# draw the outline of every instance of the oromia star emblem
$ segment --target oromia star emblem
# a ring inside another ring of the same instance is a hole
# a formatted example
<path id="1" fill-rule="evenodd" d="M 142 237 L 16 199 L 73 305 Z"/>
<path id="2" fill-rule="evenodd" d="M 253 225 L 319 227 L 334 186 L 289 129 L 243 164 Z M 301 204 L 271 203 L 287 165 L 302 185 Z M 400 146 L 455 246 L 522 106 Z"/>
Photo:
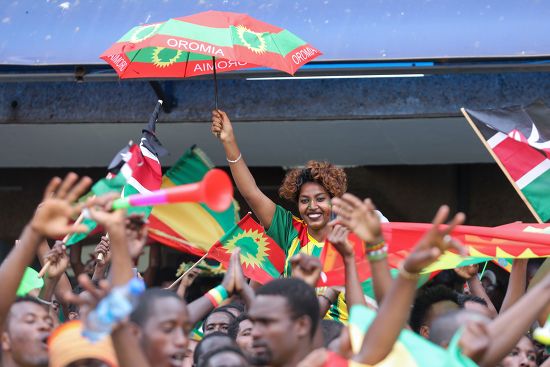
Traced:
<path id="1" fill-rule="evenodd" d="M 162 68 L 167 67 L 175 63 L 183 52 L 180 50 L 175 50 L 168 48 L 156 47 L 152 55 L 152 59 L 154 66 Z"/>
<path id="2" fill-rule="evenodd" d="M 227 253 L 231 253 L 238 246 L 241 250 L 240 258 L 242 263 L 247 266 L 260 267 L 264 260 L 268 255 L 268 240 L 262 233 L 257 230 L 246 230 L 235 235 L 225 242 L 224 247 Z"/>
<path id="3" fill-rule="evenodd" d="M 267 47 L 266 42 L 262 33 L 252 31 L 245 26 L 239 25 L 237 28 L 237 33 L 241 42 L 245 45 L 248 49 L 257 54 L 261 54 L 267 52 Z"/>

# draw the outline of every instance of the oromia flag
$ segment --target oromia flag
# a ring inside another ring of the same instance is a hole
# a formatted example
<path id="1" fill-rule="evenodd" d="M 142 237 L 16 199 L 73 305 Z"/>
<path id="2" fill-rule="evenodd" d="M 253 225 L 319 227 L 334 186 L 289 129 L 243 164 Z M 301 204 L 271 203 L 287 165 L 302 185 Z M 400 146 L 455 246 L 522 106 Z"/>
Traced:
<path id="1" fill-rule="evenodd" d="M 463 257 L 449 251 L 444 254 L 433 264 L 424 270 L 425 273 L 454 268 L 482 262 L 498 258 L 508 259 L 546 257 L 550 256 L 550 235 L 544 231 L 550 225 L 540 224 L 513 223 L 504 226 L 494 227 L 469 226 L 463 225 L 455 227 L 452 233 L 453 238 L 459 241 L 467 248 L 469 256 Z M 405 223 L 394 222 L 382 224 L 383 232 L 389 247 L 389 257 L 395 256 L 404 258 L 425 233 L 433 225 L 422 223 Z"/>
<path id="2" fill-rule="evenodd" d="M 208 256 L 222 263 L 226 269 L 232 252 L 237 247 L 241 248 L 240 259 L 245 276 L 263 284 L 280 277 L 284 273 L 285 256 L 284 251 L 265 232 L 263 227 L 252 219 L 250 212 L 242 219 L 216 243 L 210 248 Z"/>
<path id="3" fill-rule="evenodd" d="M 329 241 L 325 241 L 320 257 L 323 273 L 321 278 L 318 283 L 319 287 L 341 286 L 345 284 L 345 266 L 342 258 L 335 248 Z M 364 244 L 354 233 L 350 233 L 347 239 L 354 244 L 355 257 L 359 279 L 362 282 L 371 277 L 370 267 L 366 256 Z"/>
<path id="4" fill-rule="evenodd" d="M 530 209 L 539 221 L 545 222 L 550 221 L 550 108 L 539 101 L 527 106 L 517 106 L 501 109 L 479 110 L 462 109 L 463 113 L 478 135 L 483 141 L 514 186 L 530 205 Z"/>
<path id="5" fill-rule="evenodd" d="M 154 207 L 149 220 L 149 236 L 157 241 L 181 251 L 190 253 L 200 256 L 204 255 L 224 234 L 233 228 L 239 219 L 237 202 L 233 201 L 230 207 L 224 212 L 213 211 L 204 204 L 194 202 L 180 203 Z M 206 173 L 214 167 L 204 152 L 194 145 L 183 154 L 172 168 L 168 170 L 162 179 L 162 189 L 201 181 Z"/>

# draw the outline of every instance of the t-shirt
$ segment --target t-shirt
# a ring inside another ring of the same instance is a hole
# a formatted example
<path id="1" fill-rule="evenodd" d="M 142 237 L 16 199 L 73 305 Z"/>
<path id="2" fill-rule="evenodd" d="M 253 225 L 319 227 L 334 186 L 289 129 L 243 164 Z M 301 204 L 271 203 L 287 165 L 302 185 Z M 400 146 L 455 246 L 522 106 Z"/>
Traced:
<path id="1" fill-rule="evenodd" d="M 281 247 L 285 254 L 285 259 L 284 276 L 288 278 L 291 274 L 291 267 L 289 259 L 298 254 L 301 253 L 316 257 L 320 257 L 323 248 L 324 242 L 319 242 L 310 235 L 307 230 L 307 226 L 304 221 L 294 215 L 289 211 L 277 205 L 271 225 L 266 233 Z M 325 318 L 346 323 L 348 319 L 348 313 L 343 292 L 341 292 L 337 300 L 330 308 Z"/>

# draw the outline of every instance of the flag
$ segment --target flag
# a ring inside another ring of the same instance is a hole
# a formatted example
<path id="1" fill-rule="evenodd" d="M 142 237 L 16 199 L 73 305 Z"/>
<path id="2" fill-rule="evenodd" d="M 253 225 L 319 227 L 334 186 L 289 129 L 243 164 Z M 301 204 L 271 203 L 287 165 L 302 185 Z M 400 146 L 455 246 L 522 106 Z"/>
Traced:
<path id="1" fill-rule="evenodd" d="M 95 196 L 100 196 L 112 192 L 120 193 L 126 182 L 126 177 L 121 173 L 114 175 L 110 173 L 105 178 L 101 179 L 93 185 L 89 193 L 80 199 L 85 200 L 90 197 Z M 97 223 L 90 218 L 84 218 L 82 223 L 88 227 L 88 231 L 81 233 L 74 233 L 67 239 L 66 245 L 69 246 L 76 244 L 94 232 L 97 227 Z"/>
<path id="2" fill-rule="evenodd" d="M 204 255 L 224 234 L 233 228 L 239 219 L 238 209 L 238 203 L 235 200 L 225 212 L 217 212 L 210 209 L 204 204 L 192 202 L 182 203 L 154 207 L 149 220 L 149 236 L 157 241 L 181 251 L 190 253 L 200 256 Z M 182 155 L 172 168 L 168 170 L 162 179 L 161 189 L 201 181 L 206 173 L 214 167 L 212 163 L 202 150 L 194 145 Z"/>
<path id="3" fill-rule="evenodd" d="M 320 287 L 340 286 L 345 285 L 345 266 L 342 258 L 330 242 L 326 241 L 320 256 L 320 260 L 323 266 L 323 274 L 317 285 Z M 366 253 L 366 248 L 363 242 L 355 234 L 351 233 L 348 238 L 354 245 L 355 258 L 357 274 L 363 290 L 364 294 L 371 298 L 375 298 L 372 281 L 370 265 Z M 409 253 L 409 249 L 389 253 L 387 259 L 392 277 L 397 277 L 399 265 L 406 257 Z M 426 274 L 422 274 L 418 283 L 418 287 L 422 286 L 431 278 L 437 274 L 433 272 L 427 272 Z"/>
<path id="4" fill-rule="evenodd" d="M 513 260 L 511 259 L 497 258 L 499 259 L 493 259 L 492 262 L 508 272 L 509 274 L 512 270 Z"/>
<path id="5" fill-rule="evenodd" d="M 508 259 L 546 257 L 550 256 L 550 225 L 540 224 L 513 223 L 497 227 L 486 227 L 459 225 L 452 232 L 453 238 L 459 241 L 467 248 L 469 256 L 463 257 L 450 251 L 443 254 L 435 263 L 424 269 L 423 273 L 427 273 L 445 269 L 449 269 L 487 261 L 498 258 Z M 432 225 L 421 223 L 405 223 L 394 222 L 382 224 L 383 232 L 387 242 L 390 261 L 392 262 L 404 259 L 414 246 Z"/>
<path id="6" fill-rule="evenodd" d="M 162 101 L 158 101 L 145 129 L 142 130 L 142 137 L 139 146 L 130 141 L 128 145 L 117 153 L 108 166 L 108 173 L 106 177 L 98 181 L 92 188 L 90 192 L 83 196 L 81 201 L 91 196 L 100 196 L 112 192 L 121 192 L 121 196 L 125 197 L 134 194 L 156 190 L 160 188 L 162 173 L 160 164 L 157 155 L 166 155 L 166 151 L 155 136 L 156 125 Z M 98 226 L 91 218 L 85 218 L 83 222 L 89 228 L 89 232 L 74 234 L 67 240 L 67 245 L 75 244 L 88 236 Z M 132 207 L 128 209 L 128 213 L 142 213 L 146 219 L 151 211 L 151 207 Z"/>
<path id="7" fill-rule="evenodd" d="M 401 330 L 401 332 L 390 354 L 382 361 L 376 364 L 377 367 L 399 367 L 403 366 L 418 367 L 447 367 L 451 366 L 456 367 L 462 366 L 467 367 L 477 366 L 473 361 L 461 354 L 458 348 L 459 333 L 455 334 L 449 345 L 448 349 L 446 350 L 415 333 L 409 330 Z M 365 335 L 376 316 L 375 312 L 362 305 L 354 305 L 351 309 L 349 327 L 351 344 L 354 353 L 358 353 L 362 345 Z M 333 364 L 325 364 L 327 367 Z"/>
<path id="8" fill-rule="evenodd" d="M 263 227 L 252 219 L 250 212 L 241 220 L 217 242 L 210 248 L 208 257 L 215 259 L 221 263 L 227 268 L 231 254 L 234 248 L 238 247 L 241 249 L 240 260 L 243 268 L 243 272 L 245 276 L 263 284 L 280 277 L 284 273 L 285 254 L 275 241 L 266 234 Z"/>
<path id="9" fill-rule="evenodd" d="M 146 128 L 142 130 L 142 136 L 140 142 L 139 147 L 133 146 L 130 149 L 133 161 L 138 163 L 131 166 L 132 170 L 131 175 L 127 176 L 127 181 L 122 190 L 121 197 L 124 198 L 133 195 L 146 193 L 160 189 L 162 180 L 162 169 L 158 157 L 166 155 L 167 151 L 161 144 L 156 135 L 156 124 L 162 103 L 160 99 L 156 105 L 154 110 L 150 117 Z M 146 220 L 153 209 L 150 205 L 141 207 L 131 207 L 127 210 L 129 214 L 142 214 Z"/>
<path id="10" fill-rule="evenodd" d="M 341 256 L 329 241 L 325 241 L 320 256 L 320 260 L 322 264 L 322 270 L 323 274 L 317 285 L 321 287 L 340 286 L 345 284 L 345 268 L 343 260 Z M 353 243 L 359 281 L 362 282 L 370 278 L 371 274 L 369 263 L 366 256 L 365 248 L 364 244 L 354 233 L 350 233 L 347 239 Z"/>
<path id="11" fill-rule="evenodd" d="M 550 109 L 541 100 L 527 106 L 516 106 L 502 109 L 476 110 L 462 109 L 463 113 L 479 137 L 484 143 L 516 189 L 524 199 L 539 222 L 547 222 L 550 218 L 550 201 L 549 197 L 550 177 Z"/>

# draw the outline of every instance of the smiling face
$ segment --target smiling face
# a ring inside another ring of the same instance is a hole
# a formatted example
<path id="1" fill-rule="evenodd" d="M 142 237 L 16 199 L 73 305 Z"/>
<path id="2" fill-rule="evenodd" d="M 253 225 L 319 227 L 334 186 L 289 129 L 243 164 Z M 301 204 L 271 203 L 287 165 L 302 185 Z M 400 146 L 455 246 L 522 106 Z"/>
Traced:
<path id="1" fill-rule="evenodd" d="M 182 301 L 174 297 L 164 297 L 154 301 L 150 316 L 145 323 L 142 329 L 142 345 L 149 361 L 154 362 L 155 367 L 181 367 L 182 363 L 187 351 L 188 338 L 187 337 L 191 328 L 186 307 Z"/>
<path id="2" fill-rule="evenodd" d="M 330 220 L 331 212 L 330 196 L 326 189 L 318 183 L 312 182 L 307 182 L 301 186 L 300 193 L 298 199 L 298 209 L 301 217 L 311 230 L 320 230 L 324 228 Z"/>
<path id="3" fill-rule="evenodd" d="M 9 353 L 11 357 L 18 365 L 31 366 L 48 366 L 48 353 L 47 340 L 53 328 L 53 319 L 44 307 L 35 303 L 23 301 L 25 302 L 18 302 L 12 305 L 7 326 L 2 336 L 2 349 L 4 353 Z"/>

